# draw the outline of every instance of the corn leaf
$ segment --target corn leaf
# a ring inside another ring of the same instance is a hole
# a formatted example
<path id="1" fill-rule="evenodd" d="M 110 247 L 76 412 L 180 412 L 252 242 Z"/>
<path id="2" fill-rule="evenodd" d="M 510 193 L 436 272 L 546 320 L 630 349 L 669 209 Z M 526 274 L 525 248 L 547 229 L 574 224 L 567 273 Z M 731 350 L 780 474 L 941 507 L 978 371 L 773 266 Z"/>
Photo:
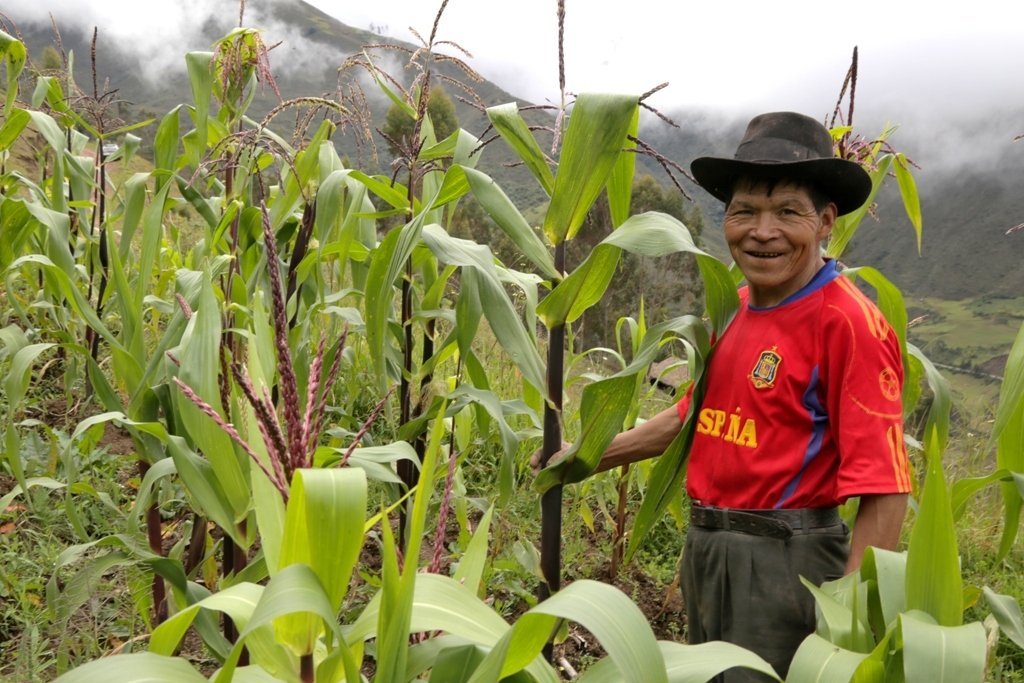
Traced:
<path id="1" fill-rule="evenodd" d="M 894 621 L 906 608 L 906 595 L 905 591 L 907 562 L 907 554 L 869 547 L 865 552 L 860 571 L 861 577 L 870 584 L 869 600 L 870 602 L 869 615 L 880 615 L 881 624 L 873 624 L 879 634 Z"/>
<path id="2" fill-rule="evenodd" d="M 553 246 L 575 236 L 594 202 L 605 187 L 626 141 L 626 136 L 638 108 L 638 100 L 634 95 L 581 94 L 573 105 L 563 145 L 553 191 L 543 227 L 545 235 Z"/>
<path id="3" fill-rule="evenodd" d="M 491 123 L 502 137 L 516 153 L 535 177 L 548 196 L 553 195 L 555 184 L 554 176 L 541 149 L 518 110 L 517 104 L 513 102 L 488 108 L 486 112 Z"/>
<path id="4" fill-rule="evenodd" d="M 310 469 L 296 471 L 292 481 L 280 557 L 281 567 L 297 563 L 308 564 L 324 587 L 333 610 L 337 612 L 348 589 L 350 578 L 363 542 L 363 525 L 366 512 L 366 475 L 360 468 Z M 287 615 L 275 621 L 274 625 L 278 640 L 288 645 L 297 655 L 311 653 L 322 626 L 316 616 L 307 613 Z"/>
<path id="5" fill-rule="evenodd" d="M 712 259 L 706 253 L 696 247 L 686 227 L 674 217 L 658 212 L 646 212 L 629 218 L 592 250 L 583 263 L 553 289 L 538 306 L 537 313 L 549 328 L 578 319 L 584 311 L 598 302 L 610 283 L 622 250 L 646 256 L 656 256 L 683 251 L 695 254 L 700 259 Z"/>
<path id="6" fill-rule="evenodd" d="M 385 586 L 382 590 L 381 610 L 377 625 L 377 669 L 375 681 L 395 681 L 405 671 L 408 654 L 408 636 L 414 613 L 415 590 L 418 569 L 417 565 L 429 500 L 435 486 L 434 475 L 444 433 L 444 420 L 435 418 L 430 434 L 408 522 L 407 544 L 405 552 L 406 561 L 400 575 L 393 573 L 384 576 Z"/>
<path id="7" fill-rule="evenodd" d="M 602 455 L 612 440 L 623 428 L 624 421 L 633 402 L 634 376 L 615 376 L 588 384 L 583 391 L 580 405 L 581 427 L 580 437 L 576 440 L 561 460 L 538 474 L 534 482 L 535 489 L 543 492 L 560 483 L 575 483 L 588 477 L 598 465 Z"/>
<path id="8" fill-rule="evenodd" d="M 658 646 L 664 659 L 668 683 L 705 683 L 724 671 L 733 667 L 742 667 L 763 673 L 772 680 L 780 680 L 770 665 L 757 655 L 739 646 L 725 642 L 713 642 L 691 645 L 667 641 L 658 641 Z M 581 674 L 577 683 L 615 683 L 624 680 L 611 658 L 605 658 L 596 663 Z"/>
<path id="9" fill-rule="evenodd" d="M 986 586 L 983 591 L 989 606 L 998 623 L 1000 628 L 1005 635 L 1019 647 L 1024 648 L 1024 619 L 1018 601 L 1011 596 L 998 594 Z"/>
<path id="10" fill-rule="evenodd" d="M 57 678 L 55 683 L 95 683 L 99 681 L 119 681 L 119 683 L 207 683 L 207 679 L 198 672 L 184 659 L 143 652 L 102 658 L 88 663 L 74 669 Z"/>
<path id="11" fill-rule="evenodd" d="M 466 587 L 475 594 L 479 591 L 487 559 L 488 536 L 491 519 L 494 509 L 493 504 L 484 514 L 478 523 L 477 528 L 458 563 L 453 579 Z"/>
<path id="12" fill-rule="evenodd" d="M 541 239 L 500 187 L 487 175 L 474 169 L 464 168 L 464 174 L 478 202 L 502 230 L 519 248 L 522 254 L 533 263 L 541 274 L 552 280 L 559 280 L 562 276 L 555 267 L 551 254 Z"/>
<path id="13" fill-rule="evenodd" d="M 567 619 L 578 623 L 594 635 L 605 649 L 623 680 L 650 683 L 667 682 L 665 662 L 650 626 L 639 608 L 623 593 L 613 586 L 589 580 L 578 580 L 525 613 L 493 648 L 472 679 L 473 682 L 495 681 L 522 670 L 540 653 L 547 635 L 560 619 Z"/>
<path id="14" fill-rule="evenodd" d="M 890 153 L 879 157 L 875 170 L 869 173 L 872 183 L 872 188 L 866 202 L 858 209 L 836 219 L 826 250 L 826 255 L 837 259 L 841 257 L 873 203 L 876 195 L 884 180 L 893 162 L 893 157 Z"/>
<path id="15" fill-rule="evenodd" d="M 1024 474 L 1024 325 L 1022 325 L 1010 351 L 1004 372 L 1004 378 L 1000 388 L 1000 396 L 991 438 L 997 441 L 997 466 L 1016 474 Z M 1021 513 L 1024 502 L 1020 489 L 1011 482 L 1003 482 L 1001 486 L 1004 503 L 1004 519 L 998 557 L 1003 558 L 1010 552 L 1018 533 Z"/>
<path id="16" fill-rule="evenodd" d="M 621 153 L 608 180 L 606 191 L 613 228 L 617 228 L 629 218 L 637 154 L 634 151 L 638 144 L 632 139 L 627 138 L 623 146 L 626 153 Z M 628 135 L 635 139 L 638 135 L 640 107 L 636 107 L 633 118 L 629 126 Z"/>
<path id="17" fill-rule="evenodd" d="M 952 404 L 952 396 L 948 381 L 939 372 L 932 363 L 915 345 L 908 342 L 907 347 L 908 355 L 914 358 L 922 368 L 929 388 L 932 394 L 932 401 L 928 413 L 924 430 L 925 444 L 926 449 L 931 448 L 940 455 L 945 449 L 948 440 L 950 424 L 950 415 Z"/>
<path id="18" fill-rule="evenodd" d="M 31 119 L 28 111 L 14 107 L 0 128 L 0 152 L 7 150 L 20 136 L 25 127 L 27 126 Z"/>
<path id="19" fill-rule="evenodd" d="M 423 229 L 423 241 L 442 263 L 473 269 L 474 274 L 467 278 L 465 271 L 462 278 L 462 286 L 475 286 L 482 310 L 499 342 L 522 373 L 524 378 L 536 388 L 541 389 L 546 385 L 543 362 L 531 338 L 508 296 L 493 264 L 493 256 L 487 247 L 473 242 L 452 237 L 439 226 L 431 225 Z"/>
<path id="20" fill-rule="evenodd" d="M 209 113 L 213 87 L 213 53 L 207 52 L 188 52 L 186 56 L 186 65 L 194 103 L 193 115 L 196 139 L 193 145 L 186 141 L 185 147 L 189 164 L 194 168 L 198 168 L 207 146 Z"/>
<path id="21" fill-rule="evenodd" d="M 816 634 L 811 634 L 802 642 L 795 655 L 786 679 L 787 683 L 827 683 L 850 680 L 859 666 L 869 656 L 864 653 L 847 650 L 836 645 Z"/>
<path id="22" fill-rule="evenodd" d="M 835 646 L 861 653 L 869 653 L 875 647 L 869 626 L 864 620 L 867 616 L 862 609 L 854 609 L 840 602 L 823 590 L 801 576 L 800 581 L 811 593 L 815 600 L 817 619 L 817 633 Z"/>
<path id="23" fill-rule="evenodd" d="M 985 630 L 980 621 L 961 626 L 941 625 L 930 622 L 927 614 L 909 612 L 901 616 L 900 621 L 902 631 L 904 672 L 906 683 L 958 683 L 979 682 L 985 679 L 986 651 L 986 637 Z M 956 597 L 959 602 L 959 593 Z"/>
<path id="24" fill-rule="evenodd" d="M 962 623 L 963 615 L 962 593 L 963 589 L 956 535 L 947 487 L 942 468 L 941 457 L 936 445 L 937 438 L 926 439 L 927 471 L 917 517 L 909 540 L 906 574 L 906 604 L 908 609 L 923 611 L 930 615 L 942 626 L 957 626 Z"/>
<path id="25" fill-rule="evenodd" d="M 181 338 L 179 378 L 216 411 L 224 415 L 217 378 L 220 372 L 221 312 L 207 273 L 203 278 L 199 297 L 195 310 Z M 243 469 L 242 462 L 227 434 L 176 388 L 173 394 L 178 417 L 187 434 L 209 461 L 234 516 L 234 522 L 244 518 L 251 505 L 251 495 L 246 474 L 248 465 Z"/>
<path id="26" fill-rule="evenodd" d="M 894 165 L 895 174 L 906 214 L 916 234 L 917 250 L 920 257 L 922 244 L 922 216 L 919 196 L 915 180 L 909 169 L 909 163 L 904 153 L 897 153 Z"/>
<path id="27" fill-rule="evenodd" d="M 5 64 L 7 78 L 6 95 L 4 114 L 8 115 L 12 109 L 18 93 L 18 80 L 27 58 L 27 51 L 23 43 L 3 31 L 0 31 L 0 53 L 3 57 Z"/>
<path id="28" fill-rule="evenodd" d="M 214 680 L 218 683 L 227 683 L 233 679 L 239 657 L 244 647 L 248 647 L 249 640 L 263 636 L 267 632 L 266 628 L 278 618 L 297 613 L 309 613 L 315 615 L 334 637 L 337 644 L 340 640 L 341 633 L 335 612 L 331 609 L 326 592 L 314 573 L 306 564 L 294 564 L 285 568 L 269 581 L 262 593 L 245 627 L 241 629 L 238 639 L 223 667 Z M 359 680 L 357 669 L 349 649 L 342 644 L 338 649 L 344 662 L 344 667 L 349 680 Z M 297 671 L 293 667 L 287 678 L 292 678 Z"/>
<path id="29" fill-rule="evenodd" d="M 192 625 L 201 608 L 224 613 L 230 616 L 233 622 L 240 628 L 245 628 L 265 587 L 253 583 L 243 582 L 226 588 L 182 609 L 154 629 L 149 640 L 149 651 L 156 654 L 169 656 L 177 650 L 188 629 Z"/>

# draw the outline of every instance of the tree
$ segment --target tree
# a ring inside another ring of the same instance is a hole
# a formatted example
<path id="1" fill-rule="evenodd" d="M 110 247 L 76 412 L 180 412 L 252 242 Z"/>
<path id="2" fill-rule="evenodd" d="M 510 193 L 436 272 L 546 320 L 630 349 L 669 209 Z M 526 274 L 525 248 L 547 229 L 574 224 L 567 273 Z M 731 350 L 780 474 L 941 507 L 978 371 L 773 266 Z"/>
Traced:
<path id="1" fill-rule="evenodd" d="M 389 151 L 395 157 L 404 156 L 410 147 L 410 138 L 414 129 L 414 120 L 399 106 L 393 104 L 386 114 L 384 125 L 381 132 L 385 135 Z M 427 107 L 427 113 L 434 128 L 435 136 L 438 141 L 445 139 L 459 128 L 454 104 L 441 87 L 434 85 L 430 91 Z"/>

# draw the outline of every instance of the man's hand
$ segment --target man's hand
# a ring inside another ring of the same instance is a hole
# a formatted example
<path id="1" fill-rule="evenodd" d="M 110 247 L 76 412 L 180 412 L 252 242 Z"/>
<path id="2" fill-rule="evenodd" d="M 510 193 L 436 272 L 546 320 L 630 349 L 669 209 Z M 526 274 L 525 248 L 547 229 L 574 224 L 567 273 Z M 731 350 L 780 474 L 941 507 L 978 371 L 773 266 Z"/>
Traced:
<path id="1" fill-rule="evenodd" d="M 532 454 L 529 462 L 532 471 L 535 476 L 542 468 L 540 464 L 543 456 L 543 447 L 540 447 Z M 571 446 L 569 442 L 562 441 L 561 449 L 553 454 L 545 466 L 554 464 L 564 457 L 566 453 Z"/>

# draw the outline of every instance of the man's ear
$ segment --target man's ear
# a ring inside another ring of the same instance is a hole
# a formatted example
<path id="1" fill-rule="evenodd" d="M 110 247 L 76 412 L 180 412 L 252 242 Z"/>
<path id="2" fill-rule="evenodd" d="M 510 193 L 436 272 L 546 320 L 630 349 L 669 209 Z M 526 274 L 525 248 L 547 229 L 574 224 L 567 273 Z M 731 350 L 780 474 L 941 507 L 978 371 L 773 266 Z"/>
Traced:
<path id="1" fill-rule="evenodd" d="M 823 241 L 828 238 L 831 233 L 838 215 L 838 209 L 835 203 L 831 202 L 820 212 L 820 226 L 818 232 L 818 237 L 819 241 Z"/>

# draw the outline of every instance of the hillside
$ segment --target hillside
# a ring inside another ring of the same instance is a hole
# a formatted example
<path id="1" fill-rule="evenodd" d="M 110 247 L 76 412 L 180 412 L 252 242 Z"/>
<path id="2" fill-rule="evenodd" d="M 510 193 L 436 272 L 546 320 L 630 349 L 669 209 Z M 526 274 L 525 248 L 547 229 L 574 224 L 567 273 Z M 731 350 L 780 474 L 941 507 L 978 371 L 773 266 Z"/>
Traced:
<path id="1" fill-rule="evenodd" d="M 270 53 L 270 65 L 283 99 L 313 95 L 336 96 L 341 88 L 338 70 L 346 58 L 370 44 L 392 43 L 413 51 L 417 47 L 346 25 L 301 0 L 268 3 L 259 14 L 255 9 L 246 14 L 246 24 L 265 28 L 264 41 L 275 46 Z M 99 89 L 116 91 L 118 115 L 127 123 L 154 117 L 192 99 L 182 57 L 186 51 L 209 51 L 213 43 L 237 25 L 237 13 L 230 11 L 207 18 L 199 35 L 184 36 L 175 60 L 155 69 L 142 44 L 129 51 L 109 38 L 100 26 L 96 53 Z M 488 145 L 481 157 L 480 168 L 499 177 L 503 188 L 518 201 L 531 205 L 543 202 L 543 192 L 524 169 L 507 169 L 515 159 L 503 144 Z M 93 27 L 77 26 L 74 17 L 54 16 L 64 51 L 73 54 L 75 79 L 79 86 L 91 93 L 90 43 Z M 369 171 L 388 173 L 390 157 L 383 139 L 373 132 L 373 147 L 354 145 L 349 131 L 340 130 L 334 139 L 340 150 Z M 458 79 L 470 86 L 485 107 L 518 100 L 515 96 L 486 80 L 469 81 L 461 71 L 446 62 L 436 68 L 442 77 Z M 54 33 L 50 24 L 28 23 L 8 14 L 28 48 L 30 56 L 39 66 L 43 49 L 54 44 Z M 451 84 L 443 85 L 455 104 L 460 126 L 480 136 L 488 126 L 485 114 L 466 102 L 471 98 Z M 370 50 L 375 62 L 406 86 L 413 77 L 399 51 Z M 391 104 L 367 76 L 357 78 L 373 121 L 379 126 Z M 258 118 L 280 102 L 269 87 L 258 92 L 249 113 Z M 294 117 L 286 113 L 275 120 L 278 132 L 290 137 Z M 527 119 L 538 124 L 553 120 L 543 112 L 527 112 Z M 150 140 L 155 131 L 155 125 L 134 133 Z M 26 80 L 24 87 L 30 92 L 34 84 Z M 144 142 L 142 152 L 147 153 L 148 145 Z"/>
<path id="2" fill-rule="evenodd" d="M 923 208 L 925 232 L 922 254 L 917 256 L 913 236 L 893 183 L 880 198 L 877 220 L 866 220 L 845 261 L 878 267 L 908 294 L 956 299 L 983 295 L 1010 296 L 1024 292 L 1024 230 L 1007 236 L 1006 231 L 1024 221 L 1024 199 L 1018 194 L 1019 178 L 1024 177 L 1024 146 L 1013 144 L 1003 130 L 1008 122 L 1024 120 L 1019 111 L 998 116 L 1004 124 L 998 131 L 993 121 L 905 123 L 895 143 L 922 167 L 916 173 Z M 248 25 L 266 27 L 265 40 L 279 44 L 271 53 L 271 65 L 284 97 L 337 92 L 339 64 L 366 45 L 390 40 L 370 32 L 348 26 L 300 0 L 271 3 L 246 15 Z M 238 22 L 233 11 L 203 21 L 201 35 L 183 36 L 175 66 L 155 71 L 144 51 L 130 52 L 99 34 L 98 72 L 125 103 L 118 108 L 128 122 L 156 115 L 191 99 L 180 53 L 186 50 L 205 50 Z M 667 113 L 681 126 L 676 130 L 647 115 L 640 136 L 667 157 L 686 167 L 692 158 L 706 154 L 729 155 L 749 116 L 692 109 Z M 494 176 L 519 206 L 527 208 L 542 205 L 545 195 L 524 167 L 513 167 L 514 158 L 504 144 L 489 145 L 481 155 L 480 168 Z M 91 27 L 74 27 L 74 17 L 54 17 L 62 32 L 64 48 L 75 53 L 76 80 L 81 84 L 91 83 L 88 59 Z M 707 248 L 722 257 L 726 254 L 717 226 L 721 217 L 721 205 L 684 178 L 682 184 L 707 217 L 703 239 Z M 376 159 L 368 148 L 355 146 L 344 129 L 334 138 L 340 149 L 362 167 L 388 174 L 389 155 L 381 137 L 375 133 Z M 488 125 L 484 114 L 458 98 L 460 92 L 448 85 L 461 127 L 482 136 Z M 12 16 L 36 60 L 53 39 L 51 26 L 24 23 Z M 484 79 L 471 85 L 485 106 L 518 100 L 515 95 Z M 361 83 L 374 121 L 382 122 L 390 103 L 365 77 Z M 406 83 L 412 76 L 396 53 L 375 50 L 376 61 Z M 271 91 L 261 91 L 251 111 L 258 116 L 278 102 Z M 640 168 L 667 183 L 665 173 L 651 160 L 641 156 Z M 534 123 L 551 125 L 548 113 L 528 112 Z M 446 63 L 438 68 L 445 77 L 462 77 L 461 73 Z M 290 115 L 279 117 L 280 126 L 288 126 Z"/>
<path id="3" fill-rule="evenodd" d="M 880 269 L 908 295 L 957 299 L 989 295 L 1000 297 L 1019 296 L 1024 290 L 1024 230 L 1007 235 L 1009 229 L 1024 222 L 1024 198 L 1019 191 L 1024 172 L 1024 145 L 978 121 L 945 124 L 941 136 L 933 133 L 932 124 L 905 125 L 894 138 L 894 144 L 921 167 L 914 172 L 922 204 L 924 235 L 921 256 L 917 255 L 914 232 L 904 212 L 894 178 L 890 178 L 878 201 L 877 220 L 868 217 L 844 258 L 850 265 L 871 265 Z M 674 119 L 684 124 L 684 131 L 651 130 L 648 136 L 670 158 L 688 160 L 705 154 L 728 156 L 734 152 L 730 145 L 741 137 L 747 117 L 727 119 L 697 112 L 670 112 Z M 710 226 L 720 225 L 722 206 L 699 188 L 693 188 L 693 197 L 704 209 Z M 704 232 L 705 244 L 721 256 L 726 248 L 719 232 L 712 227 Z M 1024 121 L 1024 111 L 1003 118 Z"/>

